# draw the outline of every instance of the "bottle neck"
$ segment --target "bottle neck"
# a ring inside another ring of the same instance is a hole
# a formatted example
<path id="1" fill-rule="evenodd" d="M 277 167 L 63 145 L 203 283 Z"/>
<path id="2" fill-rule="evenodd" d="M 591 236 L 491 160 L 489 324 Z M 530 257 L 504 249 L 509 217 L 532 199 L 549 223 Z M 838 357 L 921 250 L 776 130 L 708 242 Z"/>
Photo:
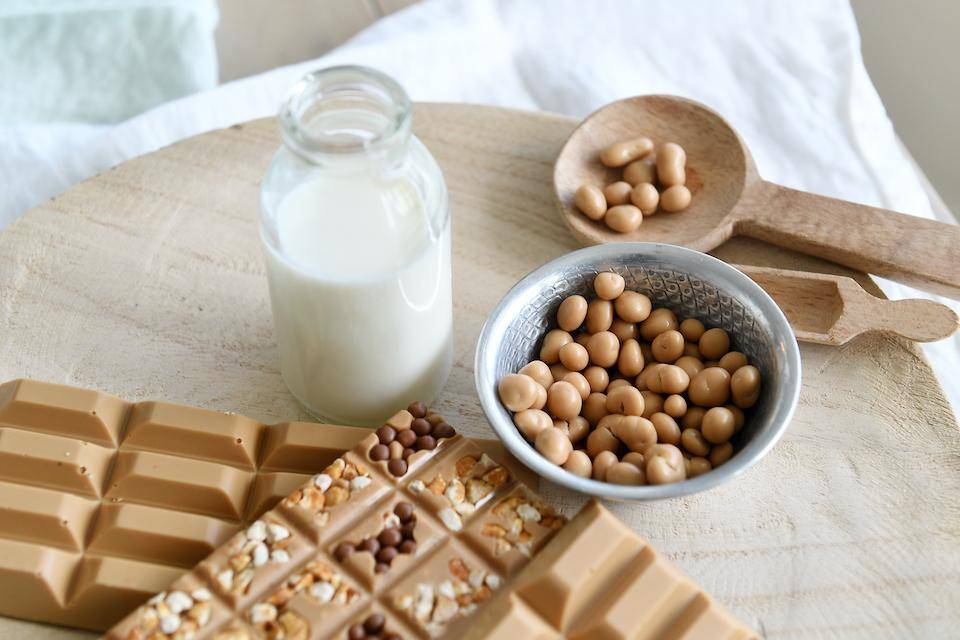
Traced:
<path id="1" fill-rule="evenodd" d="M 376 166 L 396 166 L 403 161 L 411 134 L 411 110 L 409 98 L 400 86 L 389 77 L 373 69 L 357 66 L 341 66 L 321 70 L 308 74 L 291 89 L 283 103 L 279 116 L 283 141 L 291 151 L 307 162 L 335 170 L 353 171 Z"/>

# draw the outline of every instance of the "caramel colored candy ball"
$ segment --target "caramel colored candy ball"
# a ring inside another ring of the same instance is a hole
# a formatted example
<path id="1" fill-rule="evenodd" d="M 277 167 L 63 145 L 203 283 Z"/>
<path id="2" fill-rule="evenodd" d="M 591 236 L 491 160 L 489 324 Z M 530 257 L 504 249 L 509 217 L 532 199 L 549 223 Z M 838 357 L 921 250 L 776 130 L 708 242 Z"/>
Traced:
<path id="1" fill-rule="evenodd" d="M 656 430 L 658 442 L 674 445 L 680 444 L 681 438 L 681 431 L 675 420 L 663 412 L 658 412 L 651 415 L 650 420 Z"/>
<path id="2" fill-rule="evenodd" d="M 657 336 L 665 331 L 678 329 L 679 324 L 675 314 L 670 309 L 662 308 L 652 310 L 647 319 L 641 323 L 640 328 L 641 337 L 645 340 L 650 341 L 654 340 Z"/>
<path id="3" fill-rule="evenodd" d="M 619 353 L 619 341 L 613 333 L 607 331 L 603 331 L 592 335 L 588 343 L 587 348 L 590 358 L 591 363 L 603 367 L 612 367 L 617 361 Z"/>
<path id="4" fill-rule="evenodd" d="M 598 425 L 587 437 L 586 448 L 589 456 L 595 459 L 600 452 L 604 451 L 616 451 L 619 446 L 620 442 L 609 430 Z"/>
<path id="5" fill-rule="evenodd" d="M 654 150 L 654 142 L 649 138 L 645 136 L 640 136 L 614 143 L 604 148 L 600 154 L 600 162 L 606 166 L 612 168 L 625 166 L 634 161 L 647 156 Z"/>
<path id="6" fill-rule="evenodd" d="M 641 322 L 647 319 L 651 312 L 651 301 L 646 295 L 633 291 L 624 291 L 620 295 L 614 302 L 614 306 L 617 316 L 626 322 L 635 323 Z"/>
<path id="7" fill-rule="evenodd" d="M 560 305 L 557 312 L 557 319 L 558 325 L 563 331 L 572 332 L 578 329 L 583 323 L 586 317 L 588 304 L 585 298 L 579 295 L 572 295 L 563 300 Z"/>
<path id="8" fill-rule="evenodd" d="M 601 190 L 593 185 L 584 184 L 577 189 L 574 196 L 574 203 L 576 207 L 590 219 L 596 221 L 602 219 L 607 210 L 607 203 Z"/>
<path id="9" fill-rule="evenodd" d="M 635 416 L 642 416 L 645 406 L 643 397 L 640 391 L 629 384 L 625 384 L 608 391 L 606 398 L 606 408 L 608 413 Z"/>
<path id="10" fill-rule="evenodd" d="M 699 430 L 691 428 L 683 429 L 680 440 L 681 446 L 689 453 L 694 456 L 707 456 L 710 451 L 710 445 Z"/>
<path id="11" fill-rule="evenodd" d="M 600 481 L 605 481 L 607 470 L 619 461 L 615 453 L 609 450 L 604 450 L 593 458 L 593 479 Z"/>
<path id="12" fill-rule="evenodd" d="M 662 210 L 666 212 L 673 213 L 682 211 L 690 206 L 692 199 L 692 194 L 686 186 L 682 185 L 674 185 L 663 191 L 660 195 L 659 203 Z"/>
<path id="13" fill-rule="evenodd" d="M 587 380 L 580 372 L 573 371 L 563 376 L 562 380 L 571 384 L 578 390 L 582 400 L 586 400 L 591 392 L 590 386 Z"/>
<path id="14" fill-rule="evenodd" d="M 623 293 L 625 285 L 624 279 L 621 275 L 611 272 L 601 272 L 595 277 L 593 285 L 596 293 L 598 297 L 604 300 L 611 301 L 615 299 Z"/>
<path id="15" fill-rule="evenodd" d="M 548 460 L 554 464 L 559 465 L 563 465 L 567 460 L 572 450 L 572 445 L 568 437 L 561 430 L 554 427 L 550 427 L 540 432 L 535 440 L 535 448 Z"/>
<path id="16" fill-rule="evenodd" d="M 728 442 L 714 447 L 711 451 L 709 460 L 713 467 L 716 467 L 724 463 L 732 457 L 733 453 L 733 447 L 731 443 Z"/>
<path id="17" fill-rule="evenodd" d="M 649 159 L 633 161 L 624 168 L 623 176 L 623 180 L 629 184 L 635 186 L 642 183 L 656 184 L 657 180 L 656 166 L 654 162 Z"/>
<path id="18" fill-rule="evenodd" d="M 644 483 L 644 475 L 642 471 L 632 464 L 624 462 L 618 462 L 610 467 L 606 472 L 606 482 L 622 485 L 639 485 Z"/>
<path id="19" fill-rule="evenodd" d="M 521 374 L 508 374 L 501 379 L 498 385 L 498 390 L 501 401 L 507 409 L 514 412 L 526 410 L 532 406 L 537 398 L 536 383 L 531 377 Z"/>
<path id="20" fill-rule="evenodd" d="M 571 371 L 579 372 L 584 369 L 589 363 L 589 355 L 585 347 L 575 342 L 571 342 L 562 346 L 558 352 L 560 361 L 562 365 Z"/>
<path id="21" fill-rule="evenodd" d="M 694 318 L 689 318 L 681 321 L 679 329 L 686 341 L 697 343 L 706 330 L 705 327 L 701 321 Z"/>
<path id="22" fill-rule="evenodd" d="M 530 409 L 518 412 L 514 416 L 514 422 L 521 434 L 528 440 L 533 442 L 541 431 L 552 426 L 553 422 L 549 415 L 541 410 Z"/>
<path id="23" fill-rule="evenodd" d="M 663 405 L 663 412 L 674 418 L 681 418 L 687 411 L 687 404 L 685 399 L 682 395 L 672 394 L 665 399 Z"/>
<path id="24" fill-rule="evenodd" d="M 625 204 L 610 208 L 605 215 L 604 220 L 608 227 L 614 231 L 621 233 L 630 233 L 637 230 L 641 226 L 643 219 L 640 209 L 630 204 Z"/>
<path id="25" fill-rule="evenodd" d="M 718 360 L 729 351 L 730 341 L 727 332 L 719 328 L 715 328 L 705 331 L 698 342 L 698 345 L 702 358 L 706 360 Z"/>
<path id="26" fill-rule="evenodd" d="M 710 367 L 703 370 L 690 381 L 688 392 L 689 401 L 702 407 L 716 407 L 725 404 L 730 395 L 731 377 L 727 371 L 719 367 Z"/>
<path id="27" fill-rule="evenodd" d="M 544 337 L 540 353 L 540 360 L 549 365 L 556 364 L 559 360 L 559 351 L 561 347 L 573 341 L 572 336 L 567 332 L 560 329 L 555 329 L 548 332 Z"/>
<path id="28" fill-rule="evenodd" d="M 590 424 L 595 426 L 601 419 L 609 413 L 606 408 L 606 394 L 599 392 L 592 392 L 583 403 L 581 414 Z"/>
<path id="29" fill-rule="evenodd" d="M 683 455 L 677 447 L 669 444 L 656 444 L 647 448 L 645 455 L 647 459 L 646 477 L 649 484 L 664 484 L 682 481 L 686 478 L 686 467 Z"/>
<path id="30" fill-rule="evenodd" d="M 615 206 L 629 203 L 631 199 L 632 187 L 628 182 L 623 181 L 619 181 L 606 185 L 602 191 L 608 206 Z"/>
<path id="31" fill-rule="evenodd" d="M 605 392 L 609 383 L 609 374 L 603 367 L 595 366 L 588 366 L 582 373 L 590 385 L 591 391 L 596 392 Z"/>
<path id="32" fill-rule="evenodd" d="M 681 333 L 676 330 L 667 330 L 660 334 L 652 341 L 651 348 L 656 360 L 663 363 L 672 363 L 682 356 L 685 342 Z"/>
<path id="33" fill-rule="evenodd" d="M 660 195 L 656 188 L 653 184 L 643 182 L 634 186 L 630 195 L 630 200 L 633 205 L 640 209 L 641 213 L 646 216 L 653 215 L 657 210 L 658 205 L 660 201 Z"/>
<path id="34" fill-rule="evenodd" d="M 574 450 L 569 455 L 565 463 L 562 465 L 564 469 L 580 477 L 587 478 L 591 477 L 593 470 L 593 465 L 588 455 L 584 451 Z"/>
<path id="35" fill-rule="evenodd" d="M 552 385 L 554 381 L 552 374 L 548 365 L 542 361 L 538 360 L 534 360 L 520 369 L 518 373 L 528 376 L 532 378 L 545 389 Z"/>
<path id="36" fill-rule="evenodd" d="M 570 383 L 562 380 L 554 383 L 548 391 L 547 406 L 547 411 L 551 416 L 565 420 L 569 420 L 576 416 L 578 416 L 582 407 L 582 399 L 579 391 Z"/>
<path id="37" fill-rule="evenodd" d="M 594 299 L 589 302 L 586 317 L 586 329 L 588 333 L 593 334 L 610 329 L 613 319 L 613 305 L 611 301 L 600 299 Z"/>
<path id="38" fill-rule="evenodd" d="M 735 431 L 735 419 L 733 413 L 728 409 L 719 406 L 709 409 L 704 415 L 702 421 L 700 430 L 704 438 L 709 442 L 713 444 L 721 444 L 727 442 L 733 435 Z"/>
<path id="39" fill-rule="evenodd" d="M 760 373 L 758 369 L 751 365 L 746 365 L 736 370 L 731 379 L 730 387 L 733 399 L 733 403 L 742 409 L 746 409 L 751 407 L 756 403 L 759 398 L 761 384 Z"/>

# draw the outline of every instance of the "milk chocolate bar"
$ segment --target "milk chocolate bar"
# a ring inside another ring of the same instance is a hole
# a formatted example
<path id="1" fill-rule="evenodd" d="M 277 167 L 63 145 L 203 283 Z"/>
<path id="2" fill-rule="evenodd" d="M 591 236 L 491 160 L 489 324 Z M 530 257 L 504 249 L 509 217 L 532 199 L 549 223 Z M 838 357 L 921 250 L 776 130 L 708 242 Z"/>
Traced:
<path id="1" fill-rule="evenodd" d="M 129 403 L 100 392 L 28 380 L 17 380 L 0 385 L 0 614 L 103 631 L 213 552 L 371 432 L 367 429 L 296 422 L 267 426 L 242 416 L 158 402 Z"/>
<path id="2" fill-rule="evenodd" d="M 757 637 L 600 505 L 591 500 L 569 524 L 505 466 L 445 426 L 439 417 L 412 406 L 340 457 L 198 565 L 193 571 L 162 591 L 108 632 L 109 640 L 213 639 L 218 640 L 281 640 L 438 638 L 645 638 L 738 640 Z M 417 451 L 404 433 L 413 430 L 434 438 Z"/>

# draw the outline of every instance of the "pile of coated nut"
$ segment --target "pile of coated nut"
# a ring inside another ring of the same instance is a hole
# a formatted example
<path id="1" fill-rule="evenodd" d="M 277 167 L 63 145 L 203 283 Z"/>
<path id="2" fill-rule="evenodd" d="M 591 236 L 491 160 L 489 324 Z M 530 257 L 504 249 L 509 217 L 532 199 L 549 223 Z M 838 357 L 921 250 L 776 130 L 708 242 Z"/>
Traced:
<path id="1" fill-rule="evenodd" d="M 644 218 L 654 215 L 660 210 L 670 213 L 682 212 L 691 204 L 692 195 L 686 184 L 686 153 L 680 145 L 670 142 L 661 145 L 653 158 L 654 144 L 650 138 L 642 136 L 616 143 L 604 149 L 600 155 L 600 162 L 610 168 L 623 168 L 622 180 L 607 185 L 601 189 L 595 185 L 583 184 L 576 191 L 574 201 L 576 207 L 591 220 L 604 222 L 611 229 L 620 233 L 630 233 L 639 228 Z M 657 191 L 658 182 L 663 191 Z"/>
<path id="2" fill-rule="evenodd" d="M 557 312 L 557 327 L 544 336 L 539 358 L 498 381 L 499 400 L 511 411 L 517 428 L 545 458 L 578 476 L 624 485 L 666 484 L 698 476 L 726 462 L 733 454 L 731 439 L 744 425 L 746 411 L 757 402 L 760 392 L 760 372 L 741 351 L 731 351 L 730 338 L 722 328 L 707 329 L 697 318 L 680 321 L 670 308 L 653 308 L 649 297 L 634 291 L 626 291 L 623 276 L 603 271 L 594 280 L 595 298 L 589 301 L 579 294 L 564 298 Z"/>
<path id="3" fill-rule="evenodd" d="M 417 584 L 413 594 L 405 593 L 395 597 L 393 606 L 409 615 L 431 637 L 439 637 L 447 624 L 456 618 L 470 615 L 484 602 L 488 600 L 501 583 L 499 576 L 479 568 L 471 568 L 463 558 L 455 557 L 447 563 L 448 577 L 436 582 L 425 582 Z"/>

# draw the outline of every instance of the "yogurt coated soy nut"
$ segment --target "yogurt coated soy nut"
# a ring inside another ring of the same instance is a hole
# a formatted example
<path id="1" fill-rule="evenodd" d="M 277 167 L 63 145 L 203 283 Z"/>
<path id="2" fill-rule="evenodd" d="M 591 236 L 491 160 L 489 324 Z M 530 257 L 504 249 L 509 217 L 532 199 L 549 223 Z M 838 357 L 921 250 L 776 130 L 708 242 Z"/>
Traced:
<path id="1" fill-rule="evenodd" d="M 662 210 L 669 213 L 674 213 L 682 211 L 686 209 L 690 206 L 692 199 L 691 193 L 687 187 L 683 185 L 675 185 L 668 188 L 661 193 L 659 203 Z"/>
<path id="2" fill-rule="evenodd" d="M 686 428 L 681 434 L 680 443 L 687 452 L 694 456 L 698 456 L 703 457 L 708 455 L 710 451 L 710 445 L 699 430 L 691 428 Z"/>
<path id="3" fill-rule="evenodd" d="M 713 328 L 704 332 L 697 343 L 703 360 L 718 360 L 729 351 L 730 341 L 729 336 L 726 331 L 720 328 Z"/>
<path id="4" fill-rule="evenodd" d="M 677 359 L 673 364 L 683 369 L 691 379 L 697 375 L 701 371 L 705 368 L 702 362 L 696 357 L 684 355 Z"/>
<path id="5" fill-rule="evenodd" d="M 566 470 L 580 477 L 587 478 L 591 477 L 593 470 L 593 465 L 589 457 L 585 452 L 578 450 L 573 450 L 569 455 L 566 462 L 561 466 Z"/>
<path id="6" fill-rule="evenodd" d="M 542 361 L 538 360 L 534 360 L 529 363 L 520 369 L 518 373 L 531 377 L 546 390 L 555 381 L 548 365 Z"/>
<path id="7" fill-rule="evenodd" d="M 737 351 L 730 351 L 721 357 L 718 364 L 732 375 L 734 374 L 736 370 L 748 364 L 748 360 L 745 354 Z"/>
<path id="8" fill-rule="evenodd" d="M 621 443 L 607 428 L 603 428 L 598 425 L 587 437 L 586 446 L 587 453 L 592 458 L 596 459 L 599 454 L 603 451 L 615 452 Z"/>
<path id="9" fill-rule="evenodd" d="M 612 168 L 621 167 L 648 155 L 654 150 L 654 144 L 652 140 L 645 136 L 640 136 L 634 138 L 615 143 L 602 150 L 600 154 L 600 162 L 606 166 Z"/>
<path id="10" fill-rule="evenodd" d="M 636 324 L 624 321 L 618 317 L 615 317 L 609 329 L 610 332 L 614 333 L 620 341 L 622 343 L 631 339 L 635 339 L 640 335 Z"/>
<path id="11" fill-rule="evenodd" d="M 578 295 L 571 295 L 563 300 L 560 305 L 557 312 L 557 321 L 560 328 L 565 331 L 570 332 L 576 331 L 583 323 L 586 317 L 588 306 L 586 299 L 582 296 Z"/>
<path id="12" fill-rule="evenodd" d="M 655 427 L 650 420 L 637 416 L 628 416 L 620 420 L 613 426 L 612 433 L 632 451 L 641 452 L 649 445 L 657 442 L 658 435 Z"/>
<path id="13" fill-rule="evenodd" d="M 592 426 L 597 425 L 602 418 L 608 414 L 606 407 L 606 395 L 601 392 L 592 392 L 583 403 L 580 415 L 587 419 L 588 423 Z"/>
<path id="14" fill-rule="evenodd" d="M 735 406 L 736 405 L 728 404 L 724 405 L 726 409 L 730 410 L 734 417 L 734 427 L 735 433 L 739 432 L 743 426 L 745 422 L 745 416 L 744 412 L 740 408 Z"/>
<path id="15" fill-rule="evenodd" d="M 590 385 L 591 391 L 596 392 L 603 392 L 607 389 L 609 382 L 609 374 L 603 367 L 592 365 L 583 370 L 582 373 Z"/>
<path id="16" fill-rule="evenodd" d="M 606 481 L 606 471 L 619 461 L 615 453 L 609 450 L 605 450 L 598 453 L 593 459 L 593 479 L 600 481 Z"/>
<path id="17" fill-rule="evenodd" d="M 748 409 L 758 402 L 761 385 L 760 372 L 755 366 L 747 365 L 736 370 L 731 379 L 730 386 L 733 403 L 742 409 Z"/>
<path id="18" fill-rule="evenodd" d="M 617 363 L 618 369 L 622 375 L 632 378 L 640 374 L 644 367 L 644 362 L 642 353 L 638 341 L 634 339 L 630 339 L 621 342 L 621 345 Z"/>
<path id="19" fill-rule="evenodd" d="M 536 383 L 531 377 L 521 374 L 508 374 L 501 379 L 498 385 L 499 396 L 504 406 L 511 411 L 516 412 L 528 409 L 533 405 L 537 398 Z"/>
<path id="20" fill-rule="evenodd" d="M 608 206 L 614 206 L 629 203 L 631 199 L 632 185 L 625 181 L 619 181 L 606 185 L 602 191 Z"/>
<path id="21" fill-rule="evenodd" d="M 702 419 L 706 412 L 706 409 L 699 407 L 689 407 L 687 411 L 681 419 L 681 423 L 684 428 L 700 429 L 702 423 Z"/>
<path id="22" fill-rule="evenodd" d="M 580 372 L 573 371 L 563 376 L 562 380 L 571 384 L 576 388 L 580 395 L 582 400 L 586 400 L 591 392 L 590 386 L 587 380 Z"/>
<path id="23" fill-rule="evenodd" d="M 732 457 L 733 451 L 733 445 L 729 442 L 712 447 L 709 460 L 713 467 L 716 467 L 724 463 Z"/>
<path id="24" fill-rule="evenodd" d="M 558 354 L 561 364 L 571 371 L 578 372 L 584 369 L 589 363 L 589 355 L 586 348 L 580 344 L 575 342 L 571 342 L 564 345 L 559 349 Z"/>
<path id="25" fill-rule="evenodd" d="M 692 403 L 706 408 L 721 406 L 726 403 L 730 395 L 731 377 L 727 371 L 719 367 L 708 367 L 696 375 L 690 382 L 688 390 L 688 397 Z"/>
<path id="26" fill-rule="evenodd" d="M 625 285 L 624 279 L 621 275 L 611 272 L 600 272 L 594 279 L 593 287 L 598 297 L 606 301 L 611 301 L 617 298 L 623 293 Z"/>
<path id="27" fill-rule="evenodd" d="M 669 444 L 655 444 L 649 446 L 644 453 L 647 460 L 646 475 L 649 484 L 666 484 L 681 481 L 686 478 L 686 468 L 683 455 L 677 447 Z"/>
<path id="28" fill-rule="evenodd" d="M 686 340 L 690 342 L 698 342 L 700 338 L 706 330 L 702 322 L 694 318 L 687 318 L 680 323 L 679 330 Z"/>
<path id="29" fill-rule="evenodd" d="M 581 415 L 573 418 L 566 423 L 567 425 L 566 434 L 571 443 L 575 444 L 587 436 L 590 431 L 590 425 L 586 418 Z"/>
<path id="30" fill-rule="evenodd" d="M 606 471 L 606 482 L 622 485 L 638 485 L 643 484 L 645 479 L 643 471 L 630 463 L 624 462 L 617 462 Z"/>
<path id="31" fill-rule="evenodd" d="M 533 403 L 530 408 L 533 409 L 542 409 L 545 407 L 547 399 L 547 390 L 542 386 L 538 382 L 536 392 L 536 397 Z"/>
<path id="32" fill-rule="evenodd" d="M 673 363 L 682 356 L 685 342 L 681 333 L 674 329 L 661 332 L 651 343 L 651 349 L 656 360 L 663 363 Z"/>
<path id="33" fill-rule="evenodd" d="M 658 442 L 674 445 L 680 444 L 681 438 L 681 431 L 675 420 L 663 412 L 658 412 L 651 415 L 650 420 L 656 432 Z"/>
<path id="34" fill-rule="evenodd" d="M 686 154 L 683 148 L 675 143 L 669 142 L 662 145 L 658 151 L 656 157 L 656 166 L 659 183 L 665 187 L 671 187 L 675 185 L 684 185 L 686 178 L 685 170 L 686 158 Z"/>
<path id="35" fill-rule="evenodd" d="M 703 457 L 695 456 L 687 460 L 687 477 L 692 478 L 703 474 L 711 470 L 712 466 L 709 460 Z"/>
<path id="36" fill-rule="evenodd" d="M 656 164 L 652 159 L 647 158 L 632 162 L 625 167 L 623 173 L 623 180 L 633 186 L 642 183 L 656 184 L 657 180 Z"/>
<path id="37" fill-rule="evenodd" d="M 571 372 L 565 367 L 560 363 L 558 362 L 549 366 L 554 381 L 558 381 L 563 380 L 565 376 Z"/>
<path id="38" fill-rule="evenodd" d="M 589 301 L 586 317 L 586 328 L 588 333 L 593 334 L 609 330 L 613 320 L 613 304 L 609 300 L 599 299 Z"/>
<path id="39" fill-rule="evenodd" d="M 559 465 L 564 465 L 573 449 L 569 438 L 561 430 L 551 426 L 545 429 L 539 433 L 535 440 L 535 448 L 548 460 L 554 464 Z"/>
<path id="40" fill-rule="evenodd" d="M 696 343 L 686 342 L 684 349 L 684 355 L 693 357 L 699 360 L 701 356 L 698 345 Z"/>
<path id="41" fill-rule="evenodd" d="M 588 343 L 587 348 L 590 358 L 591 363 L 603 367 L 611 367 L 617 362 L 620 346 L 619 341 L 615 335 L 608 331 L 602 331 L 592 335 Z"/>
<path id="42" fill-rule="evenodd" d="M 651 312 L 652 305 L 650 300 L 646 295 L 633 291 L 623 291 L 614 302 L 615 313 L 625 322 L 634 323 L 642 322 L 648 318 Z"/>
<path id="43" fill-rule="evenodd" d="M 631 451 L 623 455 L 621 459 L 622 462 L 626 462 L 632 464 L 642 470 L 646 468 L 646 457 L 639 451 Z"/>
<path id="44" fill-rule="evenodd" d="M 687 404 L 685 399 L 682 395 L 676 394 L 672 394 L 665 399 L 663 405 L 663 412 L 676 419 L 681 417 L 687 413 Z"/>
<path id="45" fill-rule="evenodd" d="M 732 413 L 727 409 L 723 407 L 712 407 L 704 415 L 702 419 L 700 431 L 705 439 L 712 444 L 721 444 L 729 441 L 735 431 L 735 419 Z"/>
<path id="46" fill-rule="evenodd" d="M 553 425 L 553 421 L 547 413 L 541 410 L 531 409 L 518 412 L 514 415 L 514 423 L 523 436 L 531 442 L 535 441 L 540 432 Z"/>
<path id="47" fill-rule="evenodd" d="M 685 370 L 675 365 L 665 364 L 661 364 L 651 371 L 651 373 L 646 377 L 646 381 L 648 389 L 656 393 L 679 394 L 687 390 L 690 383 L 690 379 Z"/>
<path id="48" fill-rule="evenodd" d="M 660 394 L 648 390 L 644 390 L 640 392 L 644 399 L 645 407 L 642 417 L 649 419 L 654 413 L 662 412 L 664 399 Z"/>
<path id="49" fill-rule="evenodd" d="M 578 416 L 582 407 L 582 399 L 579 391 L 571 383 L 561 380 L 554 383 L 548 391 L 547 406 L 548 413 L 554 417 L 569 421 L 576 416 Z"/>
<path id="50" fill-rule="evenodd" d="M 655 339 L 659 334 L 669 330 L 678 330 L 679 324 L 675 314 L 670 309 L 664 308 L 657 308 L 652 311 L 646 319 L 640 324 L 640 333 L 644 340 L 651 341 Z"/>
<path id="51" fill-rule="evenodd" d="M 649 216 L 655 214 L 661 197 L 655 186 L 647 182 L 641 182 L 634 186 L 629 196 L 630 202 L 639 209 L 644 216 Z"/>
<path id="52" fill-rule="evenodd" d="M 607 204 L 603 192 L 598 188 L 592 185 L 582 184 L 576 191 L 574 197 L 574 203 L 577 209 L 578 209 L 591 220 L 599 221 L 603 218 L 607 211 Z"/>
<path id="53" fill-rule="evenodd" d="M 641 392 L 631 385 L 627 384 L 608 392 L 606 399 L 606 408 L 609 414 L 619 414 L 627 416 L 641 416 L 644 411 L 644 400 Z"/>
<path id="54" fill-rule="evenodd" d="M 560 329 L 555 329 L 548 332 L 544 337 L 540 352 L 540 360 L 549 365 L 556 364 L 559 360 L 559 351 L 561 347 L 573 341 L 572 336 L 567 332 Z"/>
<path id="55" fill-rule="evenodd" d="M 619 378 L 610 382 L 606 390 L 607 394 L 618 388 L 626 386 L 631 386 L 629 381 L 625 379 Z"/>
<path id="56" fill-rule="evenodd" d="M 643 217 L 640 209 L 631 204 L 624 204 L 611 207 L 604 216 L 604 220 L 608 227 L 614 231 L 621 233 L 630 233 L 637 230 L 641 225 L 643 221 Z"/>

